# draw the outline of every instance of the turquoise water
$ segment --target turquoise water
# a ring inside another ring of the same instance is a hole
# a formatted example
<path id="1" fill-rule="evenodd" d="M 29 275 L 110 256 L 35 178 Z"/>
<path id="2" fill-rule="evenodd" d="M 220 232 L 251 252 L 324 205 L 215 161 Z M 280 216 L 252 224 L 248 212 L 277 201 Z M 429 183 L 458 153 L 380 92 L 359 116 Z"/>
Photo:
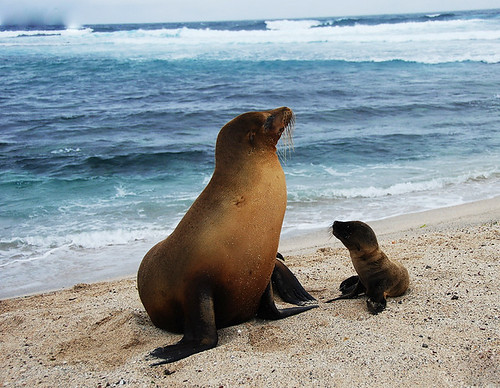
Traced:
<path id="1" fill-rule="evenodd" d="M 209 180 L 214 166 L 214 146 L 218 130 L 239 113 L 288 105 L 296 114 L 293 151 L 283 161 L 289 197 L 283 232 L 284 237 L 327 226 L 335 219 L 370 220 L 489 198 L 500 193 L 500 10 L 424 15 L 389 15 L 359 18 L 138 25 L 60 26 L 0 26 L 0 294 L 0 298 L 134 273 L 147 249 L 169 234 Z"/>

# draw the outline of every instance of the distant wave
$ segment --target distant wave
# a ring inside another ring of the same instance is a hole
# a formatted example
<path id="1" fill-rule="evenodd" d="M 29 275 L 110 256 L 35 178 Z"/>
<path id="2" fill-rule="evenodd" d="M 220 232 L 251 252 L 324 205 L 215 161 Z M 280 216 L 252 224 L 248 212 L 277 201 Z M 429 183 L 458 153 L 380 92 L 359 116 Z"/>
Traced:
<path id="1" fill-rule="evenodd" d="M 132 174 L 143 173 L 148 171 L 157 172 L 159 168 L 167 168 L 173 164 L 194 163 L 206 164 L 211 162 L 213 158 L 213 151 L 207 152 L 200 150 L 193 150 L 191 151 L 167 152 L 143 153 L 120 155 L 110 156 L 112 157 L 94 156 L 90 157 L 83 161 L 82 167 L 89 168 L 95 173 L 102 171 L 107 171 L 111 170 L 115 172 L 128 171 Z M 186 145 L 186 148 L 190 146 Z"/>
<path id="2" fill-rule="evenodd" d="M 57 29 L 53 29 L 45 30 L 47 29 L 13 30 L 8 30 L 0 31 L 0 39 L 14 38 L 39 37 L 38 38 L 59 36 L 64 37 L 81 37 L 88 36 L 94 31 L 88 27 L 86 28 L 73 28 Z"/>
<path id="3" fill-rule="evenodd" d="M 295 20 L 279 20 L 265 21 L 266 30 L 231 30 L 204 28 L 194 28 L 194 26 L 179 26 L 175 28 L 169 28 L 165 26 L 158 28 L 144 28 L 148 25 L 137 25 L 135 29 L 104 29 L 97 26 L 88 26 L 84 28 L 0 30 L 0 38 L 24 37 L 33 36 L 66 36 L 85 37 L 92 33 L 95 39 L 110 40 L 128 38 L 139 42 L 154 38 L 179 38 L 196 43 L 214 40 L 228 42 L 251 42 L 255 43 L 272 42 L 312 42 L 320 40 L 324 42 L 345 40 L 361 42 L 377 41 L 381 40 L 394 42 L 449 39 L 478 39 L 495 40 L 500 38 L 497 24 L 488 25 L 484 20 L 478 19 L 438 20 L 434 18 L 428 18 L 423 22 L 409 21 L 394 23 L 358 23 L 358 19 L 340 19 L 336 21 L 322 21 L 313 19 Z"/>
<path id="4" fill-rule="evenodd" d="M 455 16 L 455 14 L 451 13 L 439 13 L 435 14 L 429 14 L 424 16 L 424 18 L 435 19 L 437 19 L 450 18 Z"/>
<path id="5" fill-rule="evenodd" d="M 300 30 L 309 29 L 313 27 L 321 26 L 322 22 L 315 20 L 288 20 L 287 19 L 283 20 L 265 21 L 268 30 Z"/>
<path id="6" fill-rule="evenodd" d="M 4 28 L 0 33 L 0 46 L 8 47 L 17 46 L 51 46 L 58 52 L 59 48 L 71 46 L 73 50 L 64 50 L 70 55 L 92 52 L 97 54 L 145 59 L 176 60 L 194 59 L 199 60 L 239 60 L 254 61 L 277 60 L 319 60 L 355 62 L 376 62 L 399 61 L 432 64 L 471 61 L 489 63 L 500 63 L 500 19 L 494 17 L 494 13 L 483 19 L 473 13 L 466 18 L 460 18 L 450 12 L 431 15 L 396 15 L 381 17 L 340 18 L 332 19 L 268 20 L 264 22 L 234 23 L 198 23 L 119 26 L 85 26 L 84 28 L 8 30 Z"/>
<path id="7" fill-rule="evenodd" d="M 96 33 L 101 39 L 126 38 L 134 41 L 147 43 L 149 39 L 169 39 L 174 38 L 185 44 L 214 43 L 292 43 L 331 42 L 410 42 L 423 42 L 478 39 L 485 40 L 500 40 L 500 30 L 494 26 L 483 26 L 482 21 L 476 20 L 431 21 L 420 23 L 378 24 L 374 25 L 359 24 L 350 26 L 339 27 L 325 26 L 317 29 L 319 22 L 314 20 L 294 21 L 282 20 L 265 23 L 272 27 L 266 31 L 234 31 L 186 28 L 171 29 L 120 31 L 106 34 Z"/>
<path id="8" fill-rule="evenodd" d="M 372 25 L 394 24 L 417 23 L 425 22 L 431 20 L 435 21 L 442 20 L 456 20 L 460 19 L 455 13 L 437 13 L 432 15 L 419 14 L 397 15 L 387 15 L 375 16 L 355 17 L 333 18 L 324 20 L 320 20 L 320 23 L 311 27 L 333 27 L 331 26 L 341 27 L 359 25 Z"/>
<path id="9" fill-rule="evenodd" d="M 406 182 L 398 183 L 385 187 L 372 186 L 340 189 L 333 188 L 322 191 L 314 191 L 309 187 L 305 190 L 301 190 L 299 186 L 295 191 L 289 187 L 288 198 L 289 202 L 312 202 L 322 200 L 347 199 L 360 198 L 380 198 L 388 196 L 399 196 L 414 193 L 427 191 L 431 192 L 448 186 L 457 185 L 487 180 L 492 178 L 497 179 L 500 175 L 496 172 L 481 172 L 477 173 L 473 173 L 452 177 L 442 177 L 420 182 Z"/>
<path id="10" fill-rule="evenodd" d="M 13 265 L 20 262 L 40 260 L 47 259 L 54 255 L 61 256 L 67 255 L 69 251 L 94 250 L 102 249 L 110 247 L 131 244 L 136 244 L 140 241 L 153 241 L 161 239 L 167 235 L 170 230 L 149 228 L 139 229 L 131 229 L 115 228 L 115 229 L 92 231 L 59 235 L 54 234 L 46 236 L 42 235 L 37 235 L 0 240 L 0 252 L 5 253 L 8 257 L 10 253 L 15 254 L 5 261 L 0 261 L 0 268 Z"/>
<path id="11" fill-rule="evenodd" d="M 118 173 L 128 175 L 155 173 L 160 169 L 176 166 L 180 166 L 186 163 L 200 164 L 208 166 L 212 165 L 214 160 L 213 149 L 207 147 L 207 150 L 199 149 L 194 149 L 187 151 L 155 152 L 134 153 L 108 156 L 97 155 L 93 156 L 87 156 L 78 148 L 64 148 L 51 151 L 49 156 L 18 158 L 15 162 L 16 166 L 22 170 L 37 174 L 66 177 L 76 175 L 83 178 L 88 175 Z M 20 182 L 19 178 L 15 178 L 13 183 Z M 189 150 L 189 145 L 184 146 Z"/>

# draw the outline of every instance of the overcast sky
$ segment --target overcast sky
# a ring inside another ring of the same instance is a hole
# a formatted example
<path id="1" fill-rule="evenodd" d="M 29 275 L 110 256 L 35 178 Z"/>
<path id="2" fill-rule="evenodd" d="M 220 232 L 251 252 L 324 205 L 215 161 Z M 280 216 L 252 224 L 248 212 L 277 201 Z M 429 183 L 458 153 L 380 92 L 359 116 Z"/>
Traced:
<path id="1" fill-rule="evenodd" d="M 18 23 L 38 19 L 48 24 L 62 21 L 67 24 L 120 23 L 167 22 L 182 21 L 204 21 L 291 18 L 349 16 L 358 15 L 397 13 L 430 12 L 492 8 L 500 8 L 500 0 L 416 0 L 410 1 L 396 0 L 233 0 L 0 0 L 0 22 L 4 24 L 12 20 Z"/>

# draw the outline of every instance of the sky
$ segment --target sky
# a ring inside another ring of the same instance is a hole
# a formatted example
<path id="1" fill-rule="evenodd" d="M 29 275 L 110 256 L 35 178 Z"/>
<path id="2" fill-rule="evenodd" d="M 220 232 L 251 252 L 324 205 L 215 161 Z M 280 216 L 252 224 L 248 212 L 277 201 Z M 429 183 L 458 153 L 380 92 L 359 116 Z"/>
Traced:
<path id="1" fill-rule="evenodd" d="M 139 23 L 234 20 L 327 17 L 403 13 L 452 11 L 474 9 L 500 8 L 500 0 L 415 0 L 411 1 L 393 0 L 243 0 L 0 0 L 0 23 L 27 24 L 31 22 L 50 24 L 60 23 L 70 25 L 109 23 Z"/>

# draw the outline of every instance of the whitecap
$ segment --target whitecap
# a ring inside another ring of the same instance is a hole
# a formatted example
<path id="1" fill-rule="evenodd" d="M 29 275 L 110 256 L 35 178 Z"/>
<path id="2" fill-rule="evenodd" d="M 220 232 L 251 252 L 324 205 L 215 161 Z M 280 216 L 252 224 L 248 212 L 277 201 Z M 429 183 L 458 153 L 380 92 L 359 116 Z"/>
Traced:
<path id="1" fill-rule="evenodd" d="M 268 30 L 303 30 L 318 26 L 322 24 L 319 20 L 291 20 L 285 19 L 283 20 L 278 20 L 266 21 L 265 23 Z"/>
<path id="2" fill-rule="evenodd" d="M 67 148 L 62 148 L 55 150 L 51 151 L 51 154 L 65 154 L 69 153 L 80 152 L 81 150 L 78 146 L 77 148 L 65 147 Z"/>
<path id="3" fill-rule="evenodd" d="M 123 198 L 129 196 L 135 196 L 136 194 L 136 193 L 131 191 L 127 191 L 125 187 L 122 185 L 118 185 L 120 186 L 115 186 L 116 191 L 115 198 Z"/>

